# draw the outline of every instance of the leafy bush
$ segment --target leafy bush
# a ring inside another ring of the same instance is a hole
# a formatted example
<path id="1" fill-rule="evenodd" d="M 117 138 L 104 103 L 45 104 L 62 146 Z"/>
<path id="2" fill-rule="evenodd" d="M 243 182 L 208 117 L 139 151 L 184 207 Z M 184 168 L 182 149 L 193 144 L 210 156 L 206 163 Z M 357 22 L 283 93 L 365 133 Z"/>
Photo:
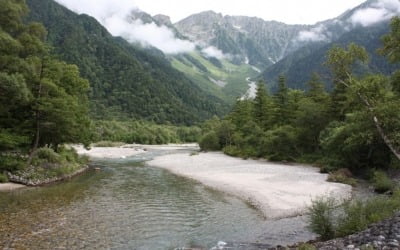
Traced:
<path id="1" fill-rule="evenodd" d="M 310 219 L 310 224 L 309 226 L 312 231 L 319 234 L 322 240 L 332 239 L 335 235 L 335 229 L 333 213 L 335 202 L 334 198 L 328 197 L 330 198 L 322 198 L 312 201 L 312 205 L 309 207 Z"/>
<path id="2" fill-rule="evenodd" d="M 342 169 L 344 168 L 340 169 L 330 173 L 327 180 L 331 182 L 336 182 L 346 184 L 353 186 L 356 186 L 357 182 L 356 179 L 352 178 L 352 174 L 351 173 L 348 169 Z"/>
<path id="3" fill-rule="evenodd" d="M 8 179 L 6 175 L 1 173 L 0 174 L 0 183 L 3 183 L 8 182 Z"/>
<path id="4" fill-rule="evenodd" d="M 25 161 L 26 161 L 23 157 L 16 155 L 0 155 L 0 163 L 1 161 L 0 168 L 0 172 L 5 171 L 9 171 L 11 172 L 19 170 L 25 167 Z"/>
<path id="5" fill-rule="evenodd" d="M 378 170 L 373 173 L 372 183 L 374 188 L 376 192 L 382 193 L 393 190 L 394 186 L 394 185 L 393 181 L 389 178 L 385 172 Z"/>
<path id="6" fill-rule="evenodd" d="M 219 143 L 219 139 L 216 134 L 215 132 L 209 132 L 202 137 L 199 143 L 201 150 L 205 150 L 205 151 L 209 150 L 212 151 L 216 151 L 221 149 L 221 147 Z"/>
<path id="7" fill-rule="evenodd" d="M 390 217 L 400 208 L 400 192 L 396 191 L 393 196 L 389 197 L 377 197 L 370 199 L 366 201 L 356 201 L 346 202 L 343 206 L 344 212 L 343 216 L 339 218 L 338 223 L 337 233 L 336 237 L 341 237 L 363 230 L 367 228 L 369 224 L 377 222 Z"/>
<path id="8" fill-rule="evenodd" d="M 34 158 L 32 162 L 38 163 L 40 164 L 41 162 L 56 163 L 61 163 L 62 160 L 59 154 L 57 154 L 53 149 L 46 147 L 45 147 L 37 149 Z M 36 165 L 35 163 L 34 165 Z"/>

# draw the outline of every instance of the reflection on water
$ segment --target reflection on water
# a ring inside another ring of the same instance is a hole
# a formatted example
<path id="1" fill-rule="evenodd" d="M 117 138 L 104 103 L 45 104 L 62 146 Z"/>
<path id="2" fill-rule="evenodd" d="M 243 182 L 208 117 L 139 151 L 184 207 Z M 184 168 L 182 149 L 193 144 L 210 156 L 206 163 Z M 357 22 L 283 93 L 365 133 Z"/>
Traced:
<path id="1" fill-rule="evenodd" d="M 110 162 L 105 161 L 98 163 L 103 165 L 102 171 L 91 171 L 68 182 L 45 187 L 18 190 L 10 193 L 0 193 L 0 245 L 6 248 L 55 249 L 76 249 L 80 248 L 95 249 L 172 249 L 185 246 L 195 246 L 212 247 L 218 240 L 233 241 L 273 241 L 275 236 L 273 232 L 269 233 L 276 225 L 266 223 L 260 213 L 239 200 L 204 187 L 198 183 L 173 175 L 164 170 L 143 165 L 141 161 L 153 155 L 149 153 L 145 158 L 135 158 Z M 293 225 L 284 224 L 290 229 Z M 278 237 L 278 243 L 283 239 Z"/>

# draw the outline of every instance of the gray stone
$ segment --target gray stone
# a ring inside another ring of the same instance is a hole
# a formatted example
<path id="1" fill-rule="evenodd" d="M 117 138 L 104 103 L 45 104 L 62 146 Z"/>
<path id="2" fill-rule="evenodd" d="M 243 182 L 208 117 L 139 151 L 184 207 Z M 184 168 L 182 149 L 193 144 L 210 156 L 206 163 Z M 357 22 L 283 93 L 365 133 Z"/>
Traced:
<path id="1" fill-rule="evenodd" d="M 399 243 L 397 242 L 392 241 L 387 244 L 387 245 L 391 247 L 399 247 Z"/>
<path id="2" fill-rule="evenodd" d="M 380 235 L 377 237 L 378 241 L 382 241 L 386 239 L 383 235 Z"/>

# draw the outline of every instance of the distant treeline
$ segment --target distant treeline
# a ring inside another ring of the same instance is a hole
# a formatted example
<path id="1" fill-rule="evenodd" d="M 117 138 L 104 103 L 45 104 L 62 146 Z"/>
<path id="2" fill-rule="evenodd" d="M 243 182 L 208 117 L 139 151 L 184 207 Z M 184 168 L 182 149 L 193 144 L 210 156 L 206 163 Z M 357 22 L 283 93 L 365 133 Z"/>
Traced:
<path id="1" fill-rule="evenodd" d="M 190 127 L 167 125 L 161 125 L 143 121 L 109 121 L 105 120 L 103 121 L 94 121 L 93 128 L 93 141 L 97 142 L 100 141 L 109 141 L 129 143 L 148 144 L 163 144 L 172 143 L 197 142 L 201 135 L 201 128 L 194 126 Z"/>

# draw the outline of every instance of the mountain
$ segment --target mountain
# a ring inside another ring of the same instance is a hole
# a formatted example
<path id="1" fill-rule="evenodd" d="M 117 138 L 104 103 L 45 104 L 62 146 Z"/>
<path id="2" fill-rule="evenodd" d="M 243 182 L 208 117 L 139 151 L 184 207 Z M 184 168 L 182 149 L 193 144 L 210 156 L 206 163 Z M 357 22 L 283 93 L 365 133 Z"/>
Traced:
<path id="1" fill-rule="evenodd" d="M 227 16 L 210 11 L 203 12 L 192 15 L 174 24 L 179 33 L 187 37 L 198 44 L 202 48 L 213 47 L 223 52 L 230 61 L 238 65 L 249 63 L 265 70 L 262 76 L 267 82 L 274 83 L 280 74 L 286 75 L 292 87 L 304 89 L 307 81 L 313 71 L 321 73 L 325 79 L 329 80 L 328 72 L 321 65 L 329 48 L 336 44 L 343 45 L 354 42 L 364 45 L 371 54 L 372 60 L 368 70 L 375 72 L 390 73 L 393 68 L 382 58 L 376 55 L 375 51 L 380 45 L 380 37 L 388 31 L 388 23 L 389 17 L 400 14 L 400 5 L 391 1 L 369 0 L 335 18 L 319 22 L 313 25 L 289 25 L 273 21 L 265 21 L 257 17 Z M 382 24 L 381 19 L 387 24 Z"/>
<path id="2" fill-rule="evenodd" d="M 222 114 L 227 107 L 225 102 L 205 92 L 198 87 L 182 73 L 173 68 L 162 52 L 155 49 L 147 49 L 136 47 L 122 39 L 111 36 L 95 19 L 86 15 L 78 15 L 62 6 L 51 0 L 27 0 L 30 10 L 29 20 L 43 23 L 48 31 L 48 41 L 54 48 L 54 52 L 61 58 L 69 63 L 76 64 L 80 69 L 81 75 L 89 80 L 91 85 L 90 97 L 92 114 L 95 118 L 107 119 L 116 118 L 130 118 L 145 119 L 160 122 L 169 122 L 177 124 L 193 124 L 217 114 Z"/>
<path id="3" fill-rule="evenodd" d="M 192 51 L 194 52 L 184 54 L 169 56 L 172 66 L 185 74 L 189 78 L 198 85 L 198 87 L 210 93 L 215 96 L 224 100 L 230 104 L 234 104 L 237 98 L 242 96 L 248 88 L 249 82 L 247 79 L 257 77 L 260 72 L 257 68 L 248 64 L 241 64 L 239 65 L 231 63 L 230 60 L 224 59 L 219 59 L 215 57 L 209 57 L 201 53 L 201 51 Z"/>
<path id="4" fill-rule="evenodd" d="M 240 16 L 225 16 L 211 11 L 207 11 L 192 15 L 182 20 L 175 24 L 176 28 L 180 33 L 204 47 L 213 46 L 232 58 L 235 63 L 248 63 L 255 66 L 265 67 L 278 61 L 298 47 L 296 43 L 296 37 L 300 30 L 307 28 L 305 25 L 289 25 L 274 21 L 265 21 L 261 18 Z"/>
<path id="5" fill-rule="evenodd" d="M 369 54 L 371 60 L 367 67 L 358 68 L 356 73 L 367 73 L 365 72 L 391 74 L 399 65 L 389 64 L 385 58 L 377 54 L 376 50 L 382 46 L 381 37 L 385 34 L 389 32 L 389 26 L 390 16 L 400 15 L 400 4 L 391 1 L 369 0 L 354 8 L 347 11 L 336 18 L 320 22 L 299 33 L 298 39 L 304 41 L 304 46 L 286 57 L 274 65 L 268 66 L 261 76 L 269 85 L 273 90 L 279 75 L 284 75 L 290 87 L 300 89 L 306 89 L 306 83 L 310 78 L 311 74 L 315 72 L 320 74 L 325 82 L 328 89 L 332 87 L 330 72 L 323 64 L 326 60 L 327 53 L 331 47 L 336 45 L 343 47 L 351 43 L 355 43 L 366 48 Z"/>
<path id="6" fill-rule="evenodd" d="M 361 26 L 353 29 L 349 32 L 344 33 L 342 36 L 332 42 L 319 44 L 313 44 L 302 48 L 288 56 L 274 65 L 267 68 L 260 76 L 273 90 L 280 74 L 285 76 L 289 87 L 297 89 L 307 89 L 306 83 L 310 80 L 312 72 L 318 73 L 326 84 L 328 89 L 332 88 L 331 75 L 327 67 L 323 65 L 326 60 L 326 56 L 330 48 L 334 46 L 339 46 L 344 47 L 351 43 L 355 43 L 365 47 L 370 57 L 370 61 L 367 67 L 358 69 L 359 73 L 364 73 L 368 72 L 375 73 L 390 74 L 396 70 L 399 65 L 390 64 L 384 57 L 377 54 L 377 50 L 382 46 L 381 37 L 389 32 L 389 22 L 384 22 L 366 27 Z"/>

